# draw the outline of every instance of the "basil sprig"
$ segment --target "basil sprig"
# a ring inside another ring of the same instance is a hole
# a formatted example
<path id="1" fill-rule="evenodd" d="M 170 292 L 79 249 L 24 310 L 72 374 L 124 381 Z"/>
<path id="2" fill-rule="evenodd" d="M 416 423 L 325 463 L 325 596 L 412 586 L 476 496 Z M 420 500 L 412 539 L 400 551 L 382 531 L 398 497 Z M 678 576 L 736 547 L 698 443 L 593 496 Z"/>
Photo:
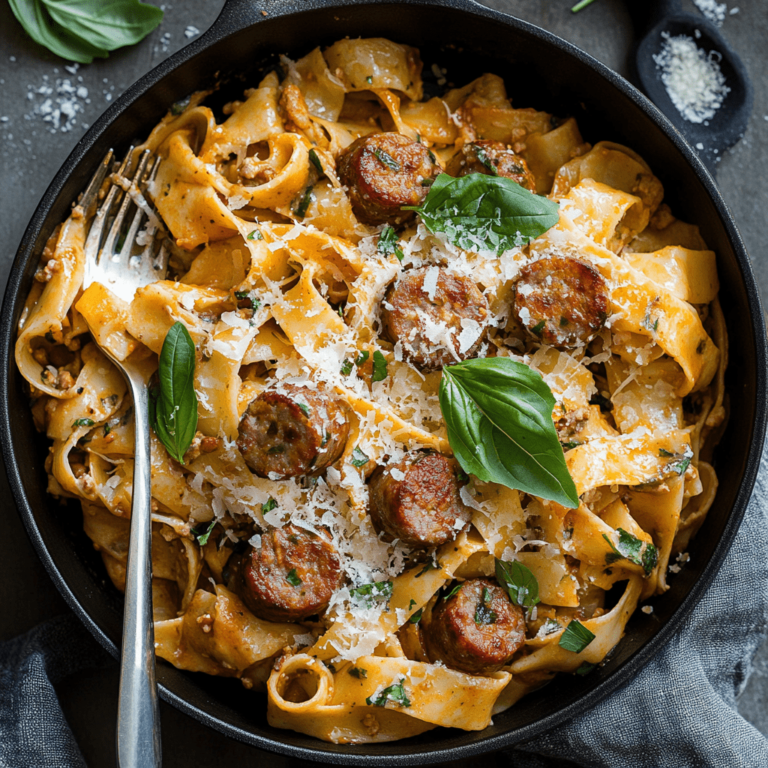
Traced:
<path id="1" fill-rule="evenodd" d="M 467 360 L 443 369 L 439 393 L 440 406 L 447 428 L 449 443 L 462 469 L 484 481 L 495 482 L 574 509 L 579 503 L 577 491 L 568 470 L 552 419 L 555 399 L 540 374 L 522 363 L 499 357 Z"/>
<path id="2" fill-rule="evenodd" d="M 20 0 L 10 0 L 11 9 L 19 22 L 34 41 L 44 46 L 58 56 L 84 64 L 91 63 L 94 57 L 106 58 L 109 52 L 118 48 L 136 44 L 159 25 L 164 15 L 160 8 L 134 0 Z"/>
<path id="3" fill-rule="evenodd" d="M 191 444 L 196 432 L 198 419 L 197 398 L 194 388 L 195 354 L 194 344 L 185 326 L 177 321 L 167 333 L 159 359 L 158 371 L 159 387 L 152 391 L 150 399 L 150 421 L 156 434 L 172 457 L 183 464 L 183 457 Z"/>
<path id="4" fill-rule="evenodd" d="M 423 203 L 419 206 L 404 206 L 405 210 L 416 210 L 430 233 L 444 232 L 452 244 L 469 251 L 494 251 L 497 255 L 511 248 L 524 245 L 545 232 L 559 221 L 558 203 L 533 194 L 509 178 L 473 173 L 462 177 L 454 178 L 446 174 L 440 174 L 432 185 Z"/>

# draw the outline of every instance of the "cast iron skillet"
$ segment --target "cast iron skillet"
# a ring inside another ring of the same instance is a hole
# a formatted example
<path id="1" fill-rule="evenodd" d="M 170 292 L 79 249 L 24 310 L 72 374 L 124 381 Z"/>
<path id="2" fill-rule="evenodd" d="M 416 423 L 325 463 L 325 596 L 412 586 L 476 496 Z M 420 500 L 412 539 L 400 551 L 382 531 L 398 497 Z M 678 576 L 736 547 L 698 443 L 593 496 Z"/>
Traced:
<path id="1" fill-rule="evenodd" d="M 247 692 L 234 681 L 182 672 L 164 663 L 157 665 L 162 697 L 198 720 L 253 745 L 295 757 L 351 765 L 410 765 L 449 761 L 507 746 L 559 725 L 631 679 L 673 634 L 715 576 L 736 534 L 756 476 L 766 423 L 766 338 L 762 309 L 744 245 L 714 182 L 693 151 L 657 109 L 625 81 L 586 54 L 545 31 L 467 0 L 406 0 L 402 2 L 324 0 L 229 0 L 211 30 L 130 87 L 90 129 L 53 180 L 27 229 L 13 265 L 0 318 L 0 424 L 3 456 L 15 499 L 35 547 L 59 590 L 102 645 L 117 657 L 121 623 L 121 597 L 108 582 L 100 560 L 82 531 L 79 511 L 61 507 L 45 493 L 46 441 L 36 434 L 13 354 L 17 324 L 43 245 L 109 146 L 123 152 L 132 138 L 144 138 L 172 103 L 216 79 L 235 78 L 228 97 L 257 82 L 258 71 L 273 63 L 275 54 L 289 51 L 296 59 L 319 44 L 325 45 L 345 36 L 382 36 L 420 47 L 428 72 L 433 61 L 447 68 L 449 80 L 461 85 L 485 70 L 504 76 L 514 104 L 544 109 L 561 116 L 575 115 L 586 140 L 619 140 L 641 153 L 665 185 L 666 199 L 681 218 L 698 223 L 707 242 L 718 254 L 722 301 L 732 346 L 729 373 L 730 423 L 717 453 L 717 469 L 721 485 L 714 505 L 691 550 L 691 559 L 664 596 L 656 599 L 651 617 L 639 612 L 630 620 L 626 635 L 606 664 L 586 677 L 561 676 L 494 720 L 494 724 L 481 733 L 438 729 L 404 742 L 364 746 L 333 746 L 294 732 L 271 729 L 266 722 L 264 697 Z"/>

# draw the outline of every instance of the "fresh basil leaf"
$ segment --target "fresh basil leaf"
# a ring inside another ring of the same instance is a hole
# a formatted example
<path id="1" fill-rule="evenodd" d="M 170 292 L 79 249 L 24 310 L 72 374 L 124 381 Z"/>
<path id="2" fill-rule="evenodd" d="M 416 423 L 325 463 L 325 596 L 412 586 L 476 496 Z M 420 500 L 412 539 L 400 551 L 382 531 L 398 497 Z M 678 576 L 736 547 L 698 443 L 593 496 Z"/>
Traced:
<path id="1" fill-rule="evenodd" d="M 355 667 L 351 667 L 348 671 L 350 675 L 358 679 L 367 679 L 367 670 L 363 668 Z"/>
<path id="2" fill-rule="evenodd" d="M 41 0 L 54 21 L 74 35 L 96 47 L 111 51 L 121 47 L 133 45 L 140 41 L 160 24 L 164 14 L 160 8 L 133 0 Z"/>
<path id="3" fill-rule="evenodd" d="M 83 426 L 93 427 L 95 423 L 93 419 L 89 418 L 78 418 L 73 422 L 72 427 L 75 428 Z"/>
<path id="4" fill-rule="evenodd" d="M 152 415 L 152 425 L 157 435 L 171 456 L 183 464 L 183 456 L 191 444 L 196 432 L 198 419 L 197 396 L 194 389 L 195 351 L 194 344 L 185 326 L 177 321 L 168 332 L 165 338 L 159 359 L 158 374 L 160 385 L 153 400 Z"/>
<path id="5" fill-rule="evenodd" d="M 359 367 L 365 364 L 368 359 L 370 354 L 368 350 L 362 350 L 355 361 L 355 365 Z"/>
<path id="6" fill-rule="evenodd" d="M 498 176 L 498 171 L 488 156 L 484 149 L 477 144 L 474 148 L 476 155 L 481 164 L 494 176 Z"/>
<path id="7" fill-rule="evenodd" d="M 32 39 L 36 42 L 62 58 L 84 64 L 90 64 L 95 57 L 104 58 L 108 57 L 108 50 L 94 45 L 55 23 L 46 10 L 41 0 L 9 0 L 12 11 L 19 22 Z"/>
<path id="8" fill-rule="evenodd" d="M 216 523 L 213 519 L 207 527 L 207 528 L 203 525 L 192 528 L 190 531 L 195 537 L 200 546 L 205 546 Z"/>
<path id="9" fill-rule="evenodd" d="M 575 509 L 579 502 L 575 485 L 569 473 L 552 418 L 555 401 L 550 389 L 539 373 L 522 364 L 507 358 L 492 358 L 467 360 L 443 369 L 439 393 L 441 409 L 447 428 L 449 443 L 462 469 L 487 482 L 495 482 Z"/>
<path id="10" fill-rule="evenodd" d="M 373 366 L 372 381 L 375 382 L 381 381 L 387 378 L 388 372 L 387 367 L 388 363 L 385 357 L 379 350 L 375 350 L 373 356 Z"/>
<path id="11" fill-rule="evenodd" d="M 572 620 L 568 625 L 559 639 L 558 643 L 560 647 L 578 654 L 582 652 L 597 636 L 577 620 Z"/>
<path id="12" fill-rule="evenodd" d="M 538 581 L 528 567 L 517 561 L 506 562 L 497 558 L 495 562 L 495 572 L 497 581 L 507 592 L 513 603 L 522 607 L 532 607 L 540 602 Z"/>
<path id="13" fill-rule="evenodd" d="M 589 674 L 596 666 L 595 664 L 585 661 L 575 670 L 575 674 L 582 676 Z"/>
<path id="14" fill-rule="evenodd" d="M 300 586 L 303 582 L 299 577 L 295 568 L 289 571 L 285 578 L 292 586 L 296 587 Z"/>
<path id="15" fill-rule="evenodd" d="M 618 528 L 619 540 L 618 545 L 614 545 L 607 533 L 602 535 L 613 551 L 605 555 L 606 564 L 611 564 L 620 559 L 626 559 L 635 564 L 642 566 L 647 576 L 651 572 L 658 561 L 658 552 L 655 546 L 639 539 L 622 528 Z"/>
<path id="16" fill-rule="evenodd" d="M 494 251 L 497 255 L 514 247 L 524 245 L 545 232 L 557 223 L 559 218 L 559 207 L 557 203 L 533 194 L 509 178 L 475 173 L 456 178 L 441 173 L 432 185 L 423 203 L 419 206 L 404 206 L 404 210 L 416 210 L 430 233 L 443 232 L 452 244 L 469 251 Z"/>
<path id="17" fill-rule="evenodd" d="M 403 685 L 404 677 L 398 683 L 391 685 L 380 692 L 370 697 L 366 698 L 366 703 L 370 706 L 384 707 L 388 700 L 405 707 L 410 707 L 411 703 L 406 694 Z"/>

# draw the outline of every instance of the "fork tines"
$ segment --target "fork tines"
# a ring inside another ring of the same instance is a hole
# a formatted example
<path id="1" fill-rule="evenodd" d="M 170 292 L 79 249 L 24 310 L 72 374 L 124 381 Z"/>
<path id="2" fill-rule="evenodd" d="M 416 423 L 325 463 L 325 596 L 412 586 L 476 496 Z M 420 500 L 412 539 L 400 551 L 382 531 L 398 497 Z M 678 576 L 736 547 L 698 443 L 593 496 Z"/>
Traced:
<path id="1" fill-rule="evenodd" d="M 102 198 L 93 216 L 85 245 L 86 268 L 83 288 L 96 281 L 106 284 L 113 292 L 127 300 L 131 299 L 136 287 L 163 278 L 166 271 L 169 252 L 164 241 L 165 232 L 161 221 L 144 194 L 148 186 L 154 179 L 160 160 L 147 150 L 137 154 L 132 146 L 121 163 L 114 162 L 112 149 L 107 153 L 91 180 L 78 206 L 88 215 L 96 202 Z"/>

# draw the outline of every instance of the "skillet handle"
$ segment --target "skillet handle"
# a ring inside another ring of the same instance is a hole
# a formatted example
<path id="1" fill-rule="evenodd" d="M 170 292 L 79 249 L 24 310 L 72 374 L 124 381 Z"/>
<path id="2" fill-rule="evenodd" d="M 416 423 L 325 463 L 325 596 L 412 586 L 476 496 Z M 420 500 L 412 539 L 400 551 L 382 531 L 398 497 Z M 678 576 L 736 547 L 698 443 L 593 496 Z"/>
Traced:
<path id="1" fill-rule="evenodd" d="M 225 0 L 222 10 L 208 31 L 221 34 L 226 34 L 237 31 L 251 25 L 256 22 L 285 15 L 295 11 L 302 10 L 301 5 L 304 0 Z"/>

